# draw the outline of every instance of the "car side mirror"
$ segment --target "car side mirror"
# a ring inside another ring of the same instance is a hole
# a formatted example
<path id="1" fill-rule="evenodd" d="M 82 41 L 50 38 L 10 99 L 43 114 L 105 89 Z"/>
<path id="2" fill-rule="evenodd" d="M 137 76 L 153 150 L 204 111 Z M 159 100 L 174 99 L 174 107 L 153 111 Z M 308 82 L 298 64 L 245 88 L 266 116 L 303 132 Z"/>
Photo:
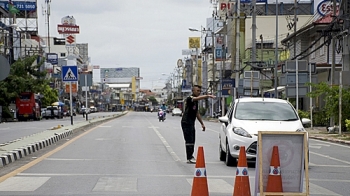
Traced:
<path id="1" fill-rule="evenodd" d="M 221 123 L 228 123 L 228 117 L 226 116 L 222 116 L 224 117 L 220 117 L 218 118 Z"/>
<path id="2" fill-rule="evenodd" d="M 301 121 L 303 125 L 307 124 L 311 124 L 311 120 L 306 118 L 302 118 Z"/>

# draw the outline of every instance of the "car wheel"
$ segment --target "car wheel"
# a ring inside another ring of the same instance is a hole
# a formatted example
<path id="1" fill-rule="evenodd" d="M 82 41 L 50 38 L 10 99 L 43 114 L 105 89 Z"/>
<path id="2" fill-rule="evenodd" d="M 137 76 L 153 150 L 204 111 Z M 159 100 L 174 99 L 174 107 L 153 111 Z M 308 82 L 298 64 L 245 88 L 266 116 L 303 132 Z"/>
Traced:
<path id="1" fill-rule="evenodd" d="M 223 151 L 222 146 L 220 140 L 219 143 L 219 157 L 220 161 L 225 161 L 226 159 L 226 153 Z"/>
<path id="2" fill-rule="evenodd" d="M 227 166 L 236 166 L 237 164 L 237 160 L 233 157 L 232 157 L 230 153 L 229 145 L 227 142 L 226 149 L 226 157 L 225 162 Z"/>

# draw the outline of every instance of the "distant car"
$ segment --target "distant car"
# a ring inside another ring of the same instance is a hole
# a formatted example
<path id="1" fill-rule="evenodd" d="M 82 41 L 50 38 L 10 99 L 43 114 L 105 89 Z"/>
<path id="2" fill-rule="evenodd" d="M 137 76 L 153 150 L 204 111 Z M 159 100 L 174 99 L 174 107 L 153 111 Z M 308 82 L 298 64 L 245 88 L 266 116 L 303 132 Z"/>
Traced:
<path id="1" fill-rule="evenodd" d="M 236 161 L 239 156 L 240 147 L 244 146 L 246 150 L 246 156 L 248 161 L 256 161 L 258 131 L 262 130 L 267 131 L 273 131 L 306 132 L 302 124 L 308 124 L 312 121 L 306 118 L 300 119 L 292 104 L 285 100 L 270 98 L 241 98 L 234 101 L 230 106 L 225 116 L 219 118 L 220 123 L 221 121 L 219 136 L 219 156 L 221 161 L 225 161 L 227 166 L 234 166 L 238 163 Z"/>
<path id="2" fill-rule="evenodd" d="M 81 114 L 85 113 L 89 114 L 90 113 L 90 109 L 88 108 L 81 108 L 79 113 Z"/>
<path id="3" fill-rule="evenodd" d="M 93 106 L 90 107 L 90 112 L 92 113 L 97 112 L 97 108 Z"/>
<path id="4" fill-rule="evenodd" d="M 182 116 L 182 111 L 178 108 L 174 108 L 172 111 L 172 116 Z"/>

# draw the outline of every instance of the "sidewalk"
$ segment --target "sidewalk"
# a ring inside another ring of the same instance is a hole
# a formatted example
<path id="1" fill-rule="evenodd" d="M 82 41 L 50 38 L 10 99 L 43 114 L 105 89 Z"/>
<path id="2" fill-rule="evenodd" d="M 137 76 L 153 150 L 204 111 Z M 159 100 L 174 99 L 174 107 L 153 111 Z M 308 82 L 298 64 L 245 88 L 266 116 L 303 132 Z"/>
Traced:
<path id="1" fill-rule="evenodd" d="M 340 136 L 339 133 L 328 133 L 326 127 L 313 127 L 313 129 L 309 128 L 305 128 L 306 130 L 309 134 L 309 138 L 317 139 L 322 140 L 334 142 L 344 144 L 350 145 L 350 133 L 348 132 L 343 132 Z"/>
<path id="2" fill-rule="evenodd" d="M 309 134 L 309 138 L 327 141 L 333 142 L 350 145 L 350 132 L 344 132 L 340 135 L 337 133 L 328 133 L 326 127 L 313 127 L 312 129 L 310 128 L 305 128 L 305 129 Z M 219 122 L 219 120 L 215 118 L 205 118 L 202 120 L 206 120 L 212 122 Z"/>

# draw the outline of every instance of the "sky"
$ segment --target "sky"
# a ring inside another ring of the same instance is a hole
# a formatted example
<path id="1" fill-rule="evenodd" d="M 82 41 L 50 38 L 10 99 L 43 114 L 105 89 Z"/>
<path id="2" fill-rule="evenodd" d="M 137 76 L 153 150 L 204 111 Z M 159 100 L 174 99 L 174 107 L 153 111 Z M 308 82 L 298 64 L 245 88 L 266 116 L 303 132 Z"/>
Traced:
<path id="1" fill-rule="evenodd" d="M 210 18 L 212 13 L 213 7 L 208 0 L 106 0 L 102 1 L 96 0 L 51 0 L 50 31 L 50 36 L 61 37 L 57 32 L 57 25 L 61 23 L 61 18 L 68 15 L 74 17 L 80 28 L 80 33 L 76 37 L 77 43 L 88 43 L 89 47 L 89 55 L 92 65 L 98 65 L 103 68 L 124 67 L 140 67 L 141 84 L 141 88 L 147 88 L 151 90 L 152 86 L 160 85 L 164 85 L 166 77 L 175 70 L 177 59 L 183 59 L 182 52 L 183 49 L 188 49 L 188 37 L 201 37 L 201 32 L 192 32 L 188 30 L 189 27 L 199 29 L 206 24 L 206 18 Z M 47 24 L 41 8 L 46 6 L 45 0 L 38 0 L 38 17 L 39 35 L 47 37 Z M 99 75 L 94 74 L 95 80 L 99 80 Z"/>

